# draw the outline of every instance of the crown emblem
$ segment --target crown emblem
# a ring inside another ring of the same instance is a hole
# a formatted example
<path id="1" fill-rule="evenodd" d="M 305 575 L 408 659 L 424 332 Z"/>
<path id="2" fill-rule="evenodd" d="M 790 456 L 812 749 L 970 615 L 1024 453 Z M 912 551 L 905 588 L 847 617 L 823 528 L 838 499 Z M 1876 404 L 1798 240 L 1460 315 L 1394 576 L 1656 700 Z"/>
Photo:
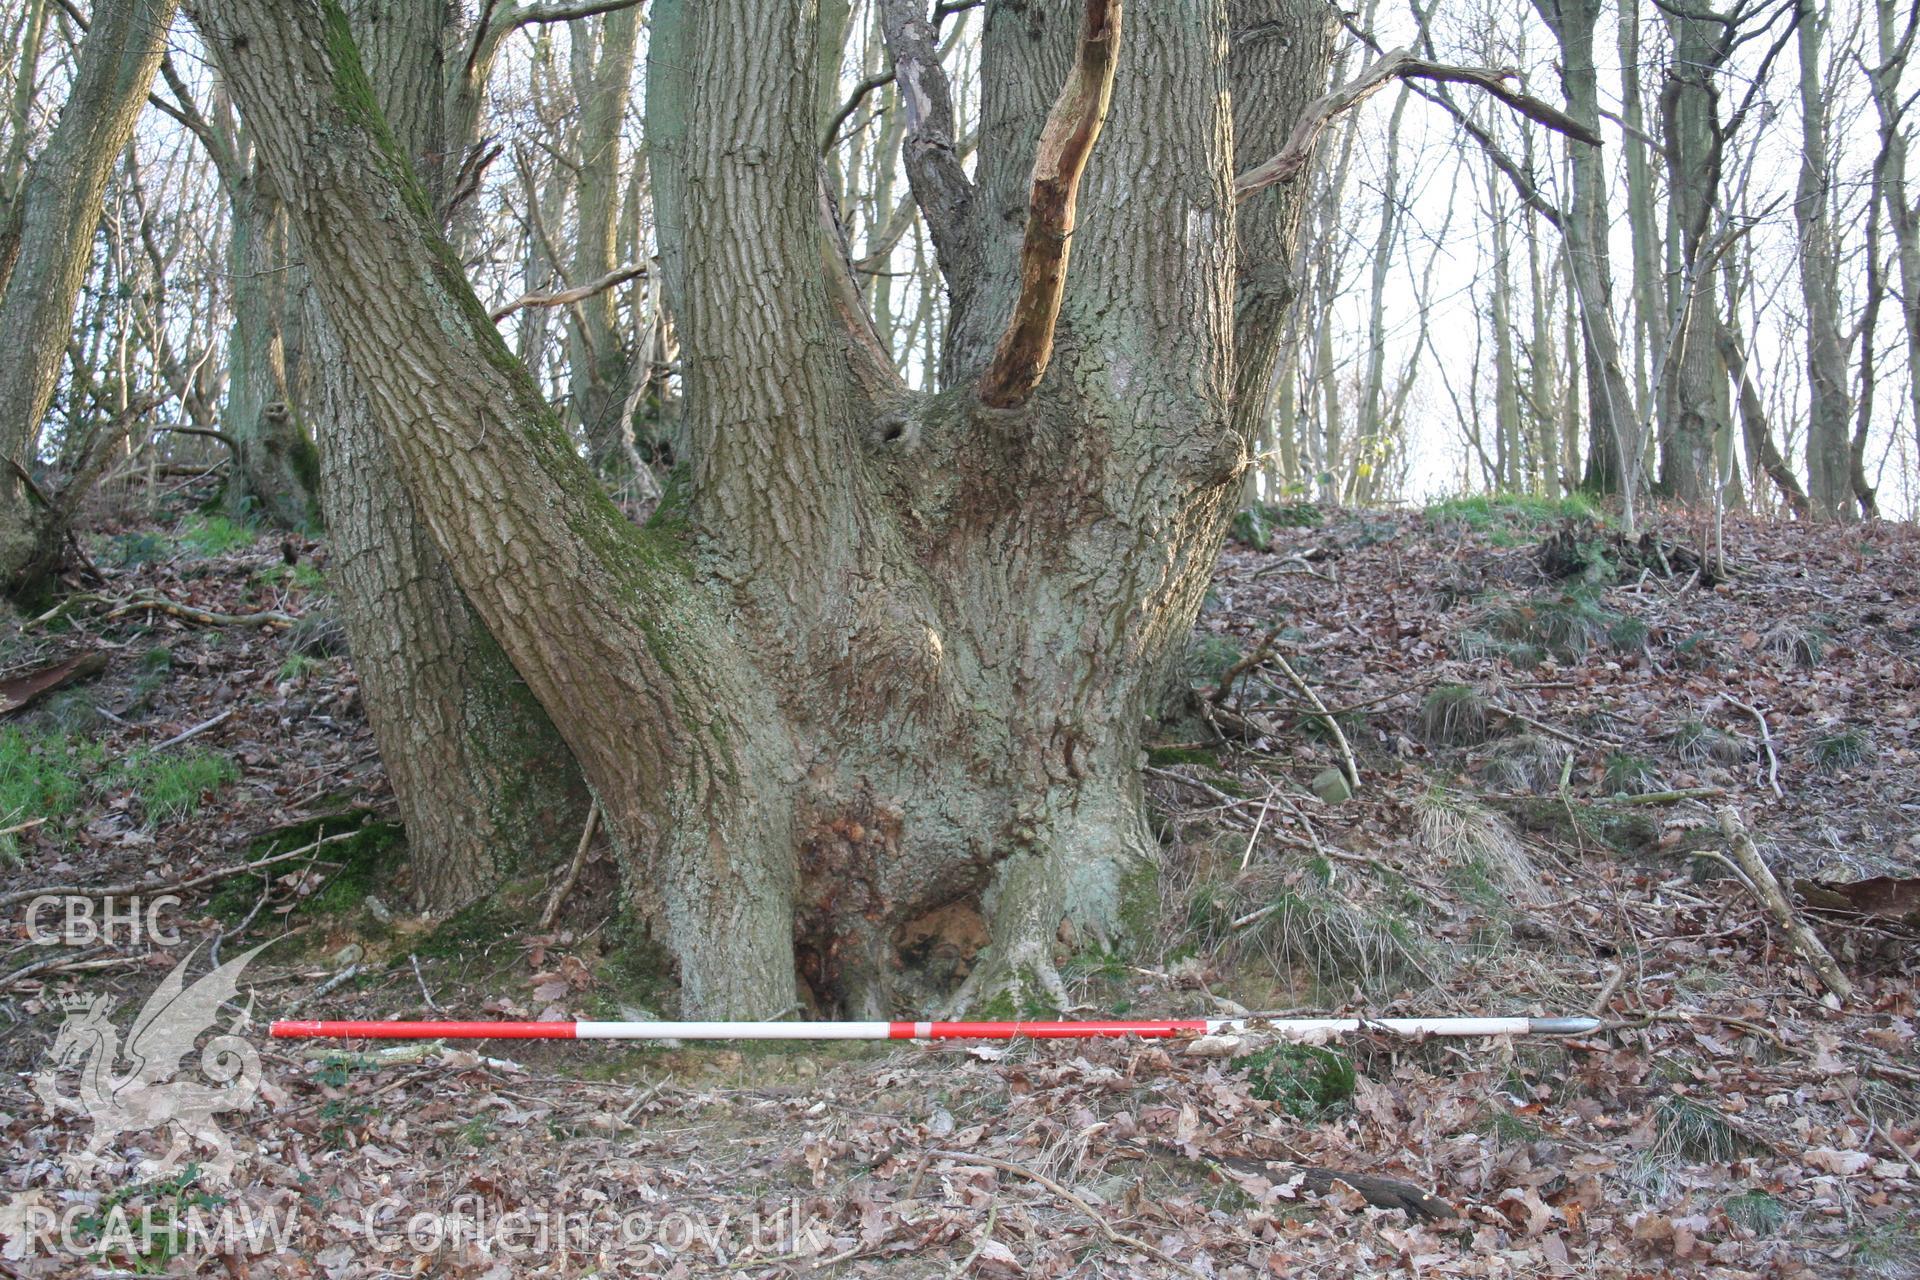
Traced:
<path id="1" fill-rule="evenodd" d="M 82 993 L 64 993 L 59 998 L 59 1006 L 69 1014 L 88 1012 L 92 1008 L 97 1000 L 101 1001 L 103 1012 L 106 1007 L 110 1007 L 111 1000 Z"/>

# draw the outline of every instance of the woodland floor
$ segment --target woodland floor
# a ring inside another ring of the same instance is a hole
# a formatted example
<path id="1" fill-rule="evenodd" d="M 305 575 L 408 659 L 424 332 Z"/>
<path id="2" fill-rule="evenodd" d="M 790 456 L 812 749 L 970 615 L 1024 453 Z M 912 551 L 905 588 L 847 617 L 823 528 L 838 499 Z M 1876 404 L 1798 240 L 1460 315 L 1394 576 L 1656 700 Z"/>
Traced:
<path id="1" fill-rule="evenodd" d="M 1189 704 L 1167 723 L 1146 767 L 1164 844 L 1163 919 L 1134 953 L 1077 957 L 1069 972 L 1086 1014 L 1217 1016 L 1224 1010 L 1601 1014 L 1608 1029 L 1580 1040 L 1360 1041 L 1200 1056 L 1181 1044 L 735 1048 L 493 1042 L 372 1057 L 260 1035 L 271 1017 L 619 1017 L 669 1013 L 667 993 L 610 904 L 611 870 L 596 856 L 547 932 L 530 927 L 549 886 L 524 883 L 493 907 L 435 924 L 409 916 L 390 801 L 324 585 L 324 545 L 260 537 L 192 512 L 89 541 L 106 582 L 53 618 L 10 629 L 0 671 L 14 677 L 82 653 L 104 653 L 107 669 L 0 722 L 0 827 L 47 819 L 0 836 L 0 894 L 130 881 L 166 884 L 342 837 L 263 869 L 184 891 L 177 948 L 123 938 L 75 949 L 34 945 L 19 897 L 0 897 L 0 1273 L 31 1276 L 137 1271 L 250 1275 L 1343 1275 L 1920 1275 L 1920 1054 L 1915 1043 L 1920 877 L 1920 537 L 1907 525 L 1840 530 L 1728 521 L 1725 582 L 1705 586 L 1691 559 L 1703 531 L 1677 518 L 1655 522 L 1669 550 L 1638 563 L 1562 505 L 1471 500 L 1415 514 L 1281 510 L 1270 549 L 1230 548 L 1192 646 Z M 88 1166 L 86 1116 L 49 1113 L 32 1091 L 72 994 L 113 994 L 121 1029 L 181 955 L 220 937 L 225 956 L 275 938 L 247 973 L 264 1082 L 252 1112 L 219 1117 L 247 1157 L 229 1187 L 191 1176 L 135 1185 L 136 1162 L 163 1149 L 158 1133 L 126 1133 Z M 1733 808 L 1856 986 L 1839 1011 L 1725 859 L 1717 809 Z M 291 1239 L 212 1253 L 165 1227 L 193 1212 L 289 1215 Z M 1415 1222 L 1303 1167 L 1398 1179 L 1433 1191 L 1456 1216 Z M 1341 801 L 1338 746 L 1275 662 L 1244 663 L 1270 647 L 1325 701 L 1356 754 L 1361 787 Z M 68 1216 L 80 1254 L 31 1237 L 44 1209 Z M 157 598 L 224 615 L 285 615 L 217 625 L 154 606 Z M 1545 575 L 1538 546 L 1564 526 L 1562 570 Z"/>

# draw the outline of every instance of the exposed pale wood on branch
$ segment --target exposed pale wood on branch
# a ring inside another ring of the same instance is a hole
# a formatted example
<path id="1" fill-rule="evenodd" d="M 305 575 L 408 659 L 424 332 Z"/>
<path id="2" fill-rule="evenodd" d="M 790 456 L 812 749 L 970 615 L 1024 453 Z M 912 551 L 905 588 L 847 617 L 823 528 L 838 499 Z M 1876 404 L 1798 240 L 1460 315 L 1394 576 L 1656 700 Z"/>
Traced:
<path id="1" fill-rule="evenodd" d="M 1021 288 L 1012 316 L 979 383 L 980 400 L 995 409 L 1018 407 L 1038 385 L 1049 365 L 1069 260 L 1079 184 L 1110 107 L 1123 11 L 1120 0 L 1086 0 L 1083 26 L 1073 70 L 1047 118 L 1038 144 L 1021 257 Z"/>
<path id="2" fill-rule="evenodd" d="M 496 323 L 519 310 L 527 308 L 567 306 L 582 301 L 631 280 L 649 274 L 646 264 L 628 264 L 620 267 L 588 283 L 558 291 L 527 293 L 494 309 L 489 314 Z"/>
<path id="3" fill-rule="evenodd" d="M 1349 83 L 1327 93 L 1309 105 L 1284 147 L 1267 161 L 1237 177 L 1234 184 L 1235 202 L 1241 202 L 1272 186 L 1293 181 L 1306 169 L 1320 136 L 1333 119 L 1363 103 L 1389 83 L 1402 79 L 1468 84 L 1484 90 L 1518 112 L 1558 132 L 1598 147 L 1603 142 L 1597 134 L 1550 104 L 1507 86 L 1519 73 L 1509 69 L 1463 67 L 1419 58 L 1406 48 L 1386 52 Z"/>

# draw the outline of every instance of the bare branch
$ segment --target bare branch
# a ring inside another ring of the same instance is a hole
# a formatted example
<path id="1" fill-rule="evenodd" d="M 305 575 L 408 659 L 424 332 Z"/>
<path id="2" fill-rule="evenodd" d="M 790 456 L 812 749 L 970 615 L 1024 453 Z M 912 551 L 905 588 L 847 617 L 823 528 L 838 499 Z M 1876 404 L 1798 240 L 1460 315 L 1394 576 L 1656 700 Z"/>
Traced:
<path id="1" fill-rule="evenodd" d="M 994 408 L 1011 408 L 1022 404 L 1040 382 L 1051 359 L 1054 332 L 1062 301 L 1080 180 L 1109 110 L 1117 60 L 1122 12 L 1122 0 L 1085 0 L 1084 22 L 1074 68 L 1048 116 L 1038 143 L 1021 258 L 1021 289 L 1012 315 L 978 387 L 981 401 Z"/>
<path id="2" fill-rule="evenodd" d="M 1515 71 L 1504 69 L 1462 67 L 1419 58 L 1403 47 L 1384 54 L 1355 79 L 1314 101 L 1308 108 L 1280 153 L 1234 180 L 1235 202 L 1240 202 L 1271 186 L 1295 180 L 1306 168 L 1319 138 L 1333 119 L 1361 104 L 1394 79 L 1414 79 L 1467 84 L 1480 88 L 1527 117 L 1579 141 L 1599 147 L 1601 136 L 1550 104 L 1508 86 L 1507 81 L 1518 78 Z"/>
<path id="3" fill-rule="evenodd" d="M 840 139 L 840 131 L 850 117 L 857 111 L 868 96 L 894 82 L 896 75 L 891 67 L 864 80 L 856 87 L 831 120 L 823 132 L 822 149 L 823 154 L 831 151 Z"/>
<path id="4" fill-rule="evenodd" d="M 495 22 L 509 30 L 531 25 L 569 22 L 633 7 L 643 0 L 575 0 L 571 3 L 532 4 L 516 6 L 499 15 Z"/>
<path id="5" fill-rule="evenodd" d="M 561 290 L 541 293 L 527 293 L 491 311 L 490 316 L 496 323 L 523 308 L 568 306 L 587 299 L 607 290 L 648 273 L 648 267 L 642 263 L 622 266 L 591 282 Z"/>

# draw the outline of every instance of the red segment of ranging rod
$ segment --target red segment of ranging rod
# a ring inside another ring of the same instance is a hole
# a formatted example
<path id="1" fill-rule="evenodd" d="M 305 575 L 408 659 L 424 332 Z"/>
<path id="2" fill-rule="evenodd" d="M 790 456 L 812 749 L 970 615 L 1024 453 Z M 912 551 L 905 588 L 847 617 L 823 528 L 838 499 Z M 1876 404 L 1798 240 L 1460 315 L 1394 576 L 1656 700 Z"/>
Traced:
<path id="1" fill-rule="evenodd" d="M 433 1038 L 576 1039 L 577 1023 L 571 1022 L 448 1021 L 442 1022 L 285 1020 L 271 1023 L 270 1034 L 277 1038 L 341 1038 L 428 1039 Z"/>

